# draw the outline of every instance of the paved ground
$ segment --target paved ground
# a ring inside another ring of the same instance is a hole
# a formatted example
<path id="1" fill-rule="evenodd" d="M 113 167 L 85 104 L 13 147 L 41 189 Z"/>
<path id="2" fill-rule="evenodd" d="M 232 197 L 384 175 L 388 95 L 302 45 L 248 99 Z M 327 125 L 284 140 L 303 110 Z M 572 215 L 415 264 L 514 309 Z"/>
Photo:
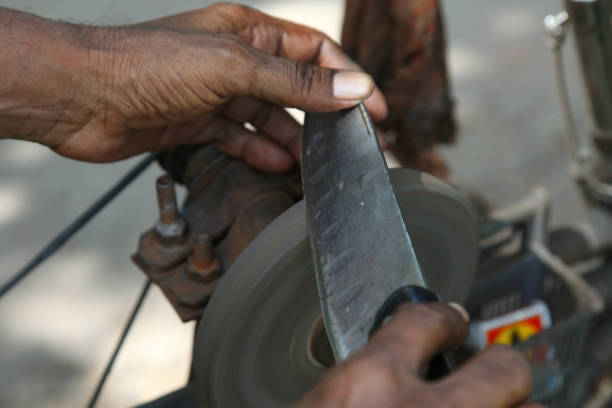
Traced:
<path id="1" fill-rule="evenodd" d="M 544 43 L 541 17 L 560 8 L 557 0 L 494 0 L 466 0 L 445 2 L 450 43 L 450 60 L 461 130 L 460 144 L 444 150 L 457 177 L 482 191 L 496 206 L 517 199 L 536 183 L 549 187 L 554 200 L 553 222 L 558 224 L 581 215 L 583 208 L 576 189 L 566 174 L 567 153 L 553 80 L 551 60 Z M 159 170 L 153 167 L 61 251 L 0 304 L 0 407 L 60 407 L 84 405 L 144 278 L 128 260 L 140 233 L 151 225 L 156 215 L 152 183 Z M 111 165 L 84 164 L 59 158 L 40 146 L 10 141 L 0 141 L 0 281 L 5 279 L 133 164 L 134 160 Z M 172 390 L 186 381 L 192 325 L 182 325 L 156 289 L 149 296 L 103 395 L 100 406 L 129 406 Z M 211 3 L 203 0 L 135 0 L 128 2 L 110 0 L 91 2 L 72 0 L 0 0 L 0 6 L 15 7 L 56 18 L 100 24 L 118 24 L 138 21 Z M 342 0 L 294 1 L 254 1 L 262 10 L 314 25 L 337 37 L 342 15 Z M 585 111 L 572 48 L 567 56 L 573 103 L 578 109 L 578 125 L 585 128 Z"/>

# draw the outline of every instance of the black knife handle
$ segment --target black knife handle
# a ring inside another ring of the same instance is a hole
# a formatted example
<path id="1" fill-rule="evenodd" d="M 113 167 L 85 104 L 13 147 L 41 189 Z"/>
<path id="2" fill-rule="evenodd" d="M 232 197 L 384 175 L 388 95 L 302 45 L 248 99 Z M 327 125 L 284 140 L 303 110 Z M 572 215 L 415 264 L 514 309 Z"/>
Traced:
<path id="1" fill-rule="evenodd" d="M 389 296 L 378 310 L 375 316 L 373 325 L 369 332 L 369 338 L 373 335 L 376 330 L 378 330 L 385 320 L 392 315 L 401 304 L 406 303 L 426 303 L 439 301 L 438 295 L 426 288 L 413 285 L 407 285 L 396 290 Z M 447 352 L 436 355 L 431 361 L 427 372 L 426 379 L 433 380 L 443 377 L 455 369 L 455 363 L 451 353 Z"/>

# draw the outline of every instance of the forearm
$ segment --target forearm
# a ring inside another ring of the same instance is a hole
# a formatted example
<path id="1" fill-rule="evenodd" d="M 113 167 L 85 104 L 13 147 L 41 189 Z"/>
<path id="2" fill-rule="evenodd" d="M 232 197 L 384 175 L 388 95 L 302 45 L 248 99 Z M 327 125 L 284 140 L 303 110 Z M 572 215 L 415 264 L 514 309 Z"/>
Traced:
<path id="1" fill-rule="evenodd" d="M 84 27 L 52 21 L 29 14 L 0 8 L 0 65 L 2 72 L 0 83 L 0 138 L 15 138 L 39 142 L 52 147 L 61 141 L 55 140 L 56 130 L 64 127 L 78 128 L 79 123 L 84 123 L 88 115 L 87 109 L 79 100 L 83 94 L 91 94 L 100 84 L 92 80 L 96 55 L 89 51 L 84 41 Z"/>

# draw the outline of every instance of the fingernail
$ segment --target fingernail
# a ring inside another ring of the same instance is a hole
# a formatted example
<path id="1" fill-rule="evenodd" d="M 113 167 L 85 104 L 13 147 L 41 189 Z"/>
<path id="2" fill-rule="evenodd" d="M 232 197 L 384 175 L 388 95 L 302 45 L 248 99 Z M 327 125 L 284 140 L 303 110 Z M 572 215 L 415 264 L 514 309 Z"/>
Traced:
<path id="1" fill-rule="evenodd" d="M 343 100 L 361 100 L 369 96 L 374 86 L 373 80 L 368 74 L 360 72 L 345 71 L 341 71 L 334 74 L 333 81 L 333 93 L 335 98 Z"/>
<path id="2" fill-rule="evenodd" d="M 470 316 L 468 312 L 463 306 L 458 303 L 454 302 L 449 302 L 448 305 L 454 309 L 462 316 L 467 324 L 470 320 Z"/>

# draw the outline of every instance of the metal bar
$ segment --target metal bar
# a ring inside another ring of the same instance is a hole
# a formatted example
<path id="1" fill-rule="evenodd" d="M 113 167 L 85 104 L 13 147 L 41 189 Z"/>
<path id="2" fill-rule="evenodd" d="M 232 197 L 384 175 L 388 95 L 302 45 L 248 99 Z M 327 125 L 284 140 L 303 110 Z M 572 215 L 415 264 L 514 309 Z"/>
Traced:
<path id="1" fill-rule="evenodd" d="M 118 341 L 101 377 L 91 398 L 87 406 L 89 408 L 93 408 L 96 404 L 103 387 L 111 371 L 115 361 L 123 344 L 142 305 L 151 284 L 151 280 L 147 278 L 147 279 L 133 308 L 128 320 L 125 325 Z"/>
<path id="2" fill-rule="evenodd" d="M 548 15 L 544 20 L 544 25 L 548 32 L 550 39 L 549 47 L 552 51 L 555 78 L 563 120 L 565 134 L 568 139 L 569 148 L 572 158 L 576 163 L 581 164 L 585 163 L 591 156 L 590 149 L 588 144 L 577 130 L 577 128 L 570 102 L 564 65 L 562 55 L 562 49 L 567 37 L 568 13 L 563 11 L 555 15 Z"/>
<path id="3" fill-rule="evenodd" d="M 564 66 L 560 47 L 555 47 L 553 50 L 553 63 L 555 70 L 555 75 L 556 85 L 559 96 L 560 105 L 563 116 L 563 121 L 565 129 L 565 133 L 568 139 L 569 147 L 573 160 L 580 160 L 580 155 L 584 145 L 580 139 L 578 133 L 569 99 L 567 86 Z"/>
<path id="4" fill-rule="evenodd" d="M 612 12 L 612 0 L 565 0 L 565 4 L 570 17 L 581 67 L 590 107 L 590 130 L 598 148 L 606 155 L 611 154 L 609 145 L 612 141 L 612 28 L 610 22 L 610 16 Z M 603 148 L 597 145 L 603 144 L 607 145 Z"/>
<path id="5" fill-rule="evenodd" d="M 124 175 L 117 183 L 95 202 L 83 213 L 44 247 L 39 253 L 0 288 L 0 299 L 34 270 L 38 266 L 57 251 L 76 233 L 83 227 L 132 182 L 137 177 L 157 158 L 158 153 L 152 153 L 146 157 Z"/>

